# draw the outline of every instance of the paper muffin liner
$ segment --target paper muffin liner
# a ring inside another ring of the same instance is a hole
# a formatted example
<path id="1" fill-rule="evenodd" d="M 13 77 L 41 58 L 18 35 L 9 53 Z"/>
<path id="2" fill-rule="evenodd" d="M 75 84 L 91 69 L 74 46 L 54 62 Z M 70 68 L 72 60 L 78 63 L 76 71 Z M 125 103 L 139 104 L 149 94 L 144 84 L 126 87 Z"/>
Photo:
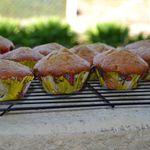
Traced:
<path id="1" fill-rule="evenodd" d="M 86 72 L 84 71 L 78 74 L 72 75 L 74 74 L 65 74 L 61 76 L 57 77 L 52 76 L 50 75 L 45 77 L 41 77 L 42 84 L 44 89 L 49 93 L 54 94 L 67 94 L 78 91 L 83 87 L 83 85 L 85 82 L 88 76 L 89 72 Z"/>
<path id="2" fill-rule="evenodd" d="M 37 62 L 38 61 L 22 61 L 18 63 L 22 63 L 20 64 L 27 66 L 32 69 L 33 69 L 33 68 Z"/>
<path id="3" fill-rule="evenodd" d="M 137 83 L 141 76 L 136 74 L 124 75 L 119 74 L 121 73 L 113 72 L 105 72 L 100 69 L 96 69 L 96 72 L 97 74 L 101 85 L 106 87 L 110 89 L 123 90 L 125 90 L 135 88 L 137 87 Z"/>
<path id="4" fill-rule="evenodd" d="M 143 80 L 145 80 L 150 81 L 150 68 L 149 71 L 142 79 Z"/>
<path id="5" fill-rule="evenodd" d="M 0 80 L 0 101 L 13 100 L 15 100 L 19 98 L 23 97 L 27 90 L 30 84 L 34 77 L 32 76 L 28 76 L 24 77 L 21 81 L 19 81 L 16 79 L 10 79 L 4 80 Z"/>
<path id="6" fill-rule="evenodd" d="M 96 73 L 95 68 L 92 68 L 89 74 L 88 79 L 88 80 L 92 81 L 90 80 L 98 80 L 98 77 Z"/>

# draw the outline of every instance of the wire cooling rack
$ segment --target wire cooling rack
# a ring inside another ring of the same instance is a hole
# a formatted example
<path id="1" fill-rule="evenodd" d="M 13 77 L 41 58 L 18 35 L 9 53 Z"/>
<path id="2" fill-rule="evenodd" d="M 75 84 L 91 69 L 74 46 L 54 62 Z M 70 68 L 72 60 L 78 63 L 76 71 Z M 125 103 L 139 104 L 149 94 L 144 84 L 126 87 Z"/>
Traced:
<path id="1" fill-rule="evenodd" d="M 1 116 L 7 113 L 14 112 L 25 112 L 33 110 L 37 112 L 43 110 L 54 110 L 68 109 L 66 110 L 74 109 L 95 108 L 112 108 L 124 106 L 128 107 L 129 106 L 138 106 L 143 107 L 141 106 L 149 105 L 150 107 L 150 82 L 146 81 L 140 81 L 138 85 L 138 88 L 130 90 L 111 90 L 100 86 L 99 81 L 87 81 L 87 82 L 82 90 L 78 92 L 72 94 L 60 95 L 52 95 L 45 92 L 39 80 L 33 80 L 31 84 L 28 90 L 28 91 L 23 99 L 11 101 L 0 102 L 0 116 Z"/>

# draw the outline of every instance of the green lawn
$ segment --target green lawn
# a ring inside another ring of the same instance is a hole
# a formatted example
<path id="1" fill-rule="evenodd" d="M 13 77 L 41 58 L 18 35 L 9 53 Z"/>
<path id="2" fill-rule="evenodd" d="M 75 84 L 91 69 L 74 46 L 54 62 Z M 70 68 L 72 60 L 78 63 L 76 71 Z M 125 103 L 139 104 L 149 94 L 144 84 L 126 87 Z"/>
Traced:
<path id="1" fill-rule="evenodd" d="M 0 16 L 5 17 L 19 18 L 17 19 L 24 18 L 36 17 L 45 16 L 57 16 L 64 17 L 65 15 L 65 8 L 66 0 L 0 0 Z"/>

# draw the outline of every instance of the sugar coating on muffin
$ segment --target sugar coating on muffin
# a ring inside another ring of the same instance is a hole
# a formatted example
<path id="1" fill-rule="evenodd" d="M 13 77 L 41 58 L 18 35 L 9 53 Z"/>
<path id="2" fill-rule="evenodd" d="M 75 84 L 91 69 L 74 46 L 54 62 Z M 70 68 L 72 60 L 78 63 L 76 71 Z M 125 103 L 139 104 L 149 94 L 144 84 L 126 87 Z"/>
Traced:
<path id="1" fill-rule="evenodd" d="M 2 54 L 7 52 L 15 48 L 14 44 L 13 43 L 13 42 L 8 39 L 3 37 L 4 36 L 0 36 L 0 53 Z"/>
<path id="2" fill-rule="evenodd" d="M 43 86 L 46 91 L 52 94 L 60 94 L 71 93 L 77 91 L 81 89 L 88 76 L 90 69 L 90 64 L 85 60 L 81 58 L 75 54 L 69 51 L 69 50 L 65 48 L 58 51 L 56 51 L 51 53 L 45 57 L 43 58 L 35 65 L 34 70 L 35 74 L 41 79 L 42 83 Z"/>
<path id="3" fill-rule="evenodd" d="M 4 59 L 15 61 L 27 66 L 31 68 L 33 68 L 33 67 L 37 62 L 38 61 L 44 56 L 38 52 L 34 51 L 32 51 L 32 49 L 28 47 L 21 47 L 19 48 L 18 48 L 14 50 L 7 53 L 3 54 L 1 58 Z"/>
<path id="4" fill-rule="evenodd" d="M 60 50 L 60 49 L 65 47 L 57 43 L 48 43 L 46 44 L 40 45 L 33 48 L 33 50 L 38 52 L 45 56 L 54 51 L 55 50 Z"/>
<path id="5" fill-rule="evenodd" d="M 141 57 L 146 61 L 149 63 L 150 63 L 150 40 L 143 40 L 136 42 L 126 45 L 126 48 L 130 49 L 128 50 L 137 54 Z"/>
<path id="6" fill-rule="evenodd" d="M 115 48 L 111 46 L 103 43 L 98 42 L 98 43 L 89 44 L 86 46 L 93 50 L 100 53 L 113 49 Z"/>
<path id="7" fill-rule="evenodd" d="M 82 58 L 86 60 L 90 63 L 91 67 L 93 65 L 93 61 L 94 55 L 95 57 L 98 53 L 92 50 L 86 45 L 78 45 L 73 47 L 69 50 L 72 52 L 76 54 Z"/>
<path id="8" fill-rule="evenodd" d="M 30 84 L 34 77 L 30 69 L 27 67 L 16 62 L 11 61 L 7 60 L 0 59 L 0 101 L 11 100 L 17 99 L 23 97 L 26 92 Z"/>
<path id="9" fill-rule="evenodd" d="M 145 77 L 142 79 L 146 80 L 150 80 L 150 40 L 143 40 L 139 41 L 126 45 L 126 48 L 130 50 L 128 51 L 130 51 L 138 55 L 146 61 L 149 65 L 149 71 Z"/>
<path id="10" fill-rule="evenodd" d="M 96 68 L 97 75 L 99 76 L 100 82 L 102 85 L 107 87 L 111 89 L 129 89 L 133 88 L 137 86 L 137 82 L 148 70 L 148 64 L 141 58 L 137 55 L 127 50 L 121 49 L 117 49 L 115 50 L 110 50 L 97 55 L 97 56 L 94 57 L 94 64 Z"/>

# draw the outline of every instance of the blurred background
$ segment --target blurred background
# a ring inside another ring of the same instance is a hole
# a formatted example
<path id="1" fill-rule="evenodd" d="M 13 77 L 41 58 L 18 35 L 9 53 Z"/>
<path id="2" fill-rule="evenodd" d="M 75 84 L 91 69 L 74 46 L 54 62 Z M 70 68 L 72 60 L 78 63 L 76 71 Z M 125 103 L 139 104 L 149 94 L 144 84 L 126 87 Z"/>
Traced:
<path id="1" fill-rule="evenodd" d="M 51 42 L 57 42 L 67 47 L 72 47 L 73 45 L 86 43 L 101 42 L 117 47 L 139 40 L 146 39 L 150 38 L 150 30 L 149 26 L 150 22 L 150 0 L 0 0 L 0 35 L 10 39 L 18 46 L 28 46 L 32 47 L 38 45 Z"/>

